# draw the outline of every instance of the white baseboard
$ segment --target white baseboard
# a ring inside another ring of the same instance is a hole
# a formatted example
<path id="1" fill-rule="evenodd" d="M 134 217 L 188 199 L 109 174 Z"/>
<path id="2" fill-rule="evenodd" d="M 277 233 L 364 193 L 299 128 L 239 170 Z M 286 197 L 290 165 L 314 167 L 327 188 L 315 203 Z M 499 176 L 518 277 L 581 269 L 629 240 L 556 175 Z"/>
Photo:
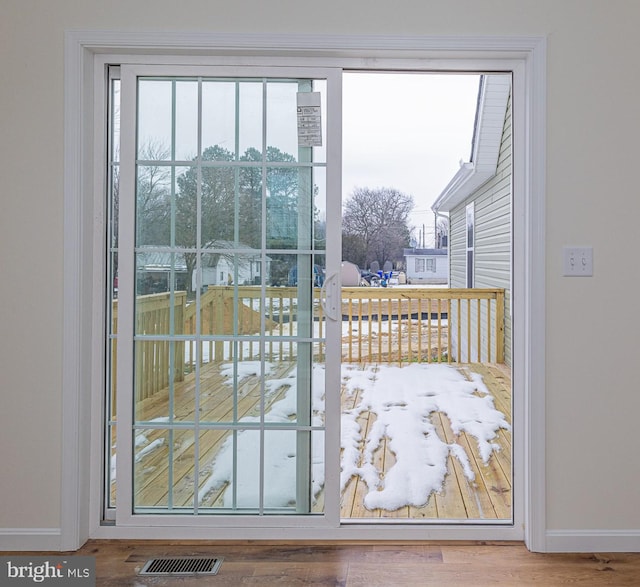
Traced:
<path id="1" fill-rule="evenodd" d="M 61 533 L 60 528 L 0 528 L 0 551 L 60 551 Z"/>
<path id="2" fill-rule="evenodd" d="M 546 552 L 640 552 L 640 529 L 635 530 L 546 530 Z"/>
<path id="3" fill-rule="evenodd" d="M 640 530 L 547 530 L 546 535 L 546 552 L 640 552 Z M 0 551 L 60 551 L 61 533 L 60 528 L 0 528 Z"/>

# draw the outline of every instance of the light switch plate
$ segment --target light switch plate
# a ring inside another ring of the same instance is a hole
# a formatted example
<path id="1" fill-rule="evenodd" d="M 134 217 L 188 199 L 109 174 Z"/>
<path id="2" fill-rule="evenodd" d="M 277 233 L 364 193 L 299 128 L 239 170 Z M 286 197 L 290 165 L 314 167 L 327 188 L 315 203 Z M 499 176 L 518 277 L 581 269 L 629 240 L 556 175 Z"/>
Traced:
<path id="1" fill-rule="evenodd" d="M 563 247 L 563 276 L 576 276 L 589 277 L 593 275 L 593 247 Z"/>

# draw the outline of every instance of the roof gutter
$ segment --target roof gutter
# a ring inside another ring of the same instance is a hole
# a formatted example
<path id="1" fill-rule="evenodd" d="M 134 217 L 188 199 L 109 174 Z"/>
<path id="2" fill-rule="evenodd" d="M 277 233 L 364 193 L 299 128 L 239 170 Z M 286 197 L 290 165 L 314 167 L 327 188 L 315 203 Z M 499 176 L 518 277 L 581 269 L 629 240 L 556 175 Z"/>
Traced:
<path id="1" fill-rule="evenodd" d="M 449 183 L 435 201 L 431 208 L 436 215 L 442 215 L 443 212 L 449 212 L 490 179 L 495 173 L 495 167 L 488 166 L 480 167 L 471 162 L 466 163 L 462 162 L 460 168 Z"/>

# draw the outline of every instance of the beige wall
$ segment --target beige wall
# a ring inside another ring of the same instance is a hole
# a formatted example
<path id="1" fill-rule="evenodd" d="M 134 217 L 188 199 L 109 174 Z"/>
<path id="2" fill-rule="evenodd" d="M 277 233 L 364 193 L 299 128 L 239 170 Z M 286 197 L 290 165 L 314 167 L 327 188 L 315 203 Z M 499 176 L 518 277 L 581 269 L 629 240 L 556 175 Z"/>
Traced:
<path id="1" fill-rule="evenodd" d="M 63 216 L 63 33 L 69 29 L 220 31 L 280 33 L 451 35 L 548 35 L 547 260 L 546 327 L 548 529 L 640 529 L 640 507 L 637 422 L 640 405 L 637 362 L 640 314 L 628 300 L 637 273 L 637 220 L 640 216 L 640 198 L 636 178 L 640 124 L 638 112 L 640 36 L 640 3 L 630 0 L 462 0 L 456 1 L 402 0 L 374 5 L 368 0 L 302 2 L 298 0 L 221 2 L 198 0 L 169 1 L 3 0 L 0 21 L 0 178 L 0 265 L 2 269 L 0 381 L 0 528 L 60 526 Z M 561 277 L 561 249 L 564 244 L 594 245 L 594 276 L 591 280 Z"/>

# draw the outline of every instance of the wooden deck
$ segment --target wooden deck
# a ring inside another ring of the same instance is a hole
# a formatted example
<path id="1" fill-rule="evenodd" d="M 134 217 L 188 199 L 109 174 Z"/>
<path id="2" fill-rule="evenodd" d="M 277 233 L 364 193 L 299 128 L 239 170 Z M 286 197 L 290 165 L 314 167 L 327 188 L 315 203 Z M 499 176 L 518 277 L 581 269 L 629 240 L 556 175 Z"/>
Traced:
<path id="1" fill-rule="evenodd" d="M 467 450 L 475 476 L 475 482 L 468 482 L 456 458 L 448 457 L 448 472 L 442 492 L 432 495 L 423 507 L 404 507 L 394 511 L 365 509 L 363 502 L 366 486 L 359 478 L 352 478 L 346 486 L 341 499 L 341 518 L 356 519 L 507 520 L 511 519 L 511 502 L 512 496 L 511 433 L 501 429 L 495 442 L 501 449 L 492 455 L 486 467 L 481 461 L 474 438 L 462 433 L 456 440 Z M 136 449 L 135 502 L 138 507 L 190 508 L 193 504 L 195 486 L 194 471 L 195 447 L 193 431 L 187 429 L 170 431 L 159 429 L 138 431 L 139 444 Z M 221 373 L 219 363 L 202 366 L 200 373 L 201 386 L 198 407 L 201 422 L 222 423 L 232 421 L 235 409 L 237 419 L 260 414 L 260 379 L 256 374 L 243 379 L 239 388 L 238 399 L 234 408 L 233 387 Z M 175 422 L 191 422 L 196 409 L 195 393 L 195 376 L 191 374 L 175 385 L 172 403 L 166 390 L 136 403 L 136 417 L 137 421 L 156 422 L 159 427 L 169 415 L 172 406 Z M 480 374 L 494 399 L 495 407 L 504 414 L 507 421 L 511 424 L 511 386 L 509 370 L 504 365 L 451 365 L 465 373 L 470 370 Z M 200 432 L 198 456 L 200 466 L 199 491 L 206 481 L 212 462 L 231 433 L 227 430 L 209 429 Z M 455 439 L 448 418 L 442 413 L 431 413 L 431 419 L 440 437 L 449 444 Z M 374 461 L 383 473 L 389 470 L 396 460 L 385 439 L 374 455 Z M 221 507 L 225 485 L 209 493 L 200 504 L 202 508 Z M 294 368 L 293 363 L 280 363 L 268 379 L 283 379 Z M 285 395 L 288 385 L 282 383 L 266 400 L 266 410 Z M 365 438 L 375 419 L 375 414 L 363 412 L 359 419 Z M 343 410 L 352 409 L 360 399 L 358 394 L 349 396 L 342 393 Z M 322 493 L 314 509 L 322 508 L 323 498 Z M 174 447 L 171 464 L 169 446 Z M 115 481 L 111 490 L 115 497 Z"/>
<path id="2" fill-rule="evenodd" d="M 352 478 L 345 488 L 341 500 L 341 517 L 350 519 L 375 518 L 395 519 L 399 518 L 444 520 L 477 519 L 509 520 L 511 516 L 512 484 L 511 447 L 511 432 L 500 429 L 494 442 L 501 448 L 490 457 L 487 467 L 483 464 L 474 438 L 464 432 L 458 436 L 457 442 L 463 446 L 470 457 L 470 463 L 475 475 L 474 483 L 467 480 L 458 461 L 449 455 L 447 467 L 448 473 L 441 493 L 432 494 L 426 505 L 419 508 L 407 506 L 394 511 L 380 510 L 367 510 L 362 503 L 367 489 L 365 483 L 359 478 Z M 507 421 L 511 424 L 511 390 L 510 371 L 503 365 L 472 365 L 451 366 L 466 374 L 470 370 L 481 375 L 494 400 L 495 407 L 504 414 Z M 379 469 L 386 473 L 395 463 L 394 453 L 389 450 L 386 437 L 374 455 L 374 461 Z M 431 413 L 431 419 L 440 437 L 448 443 L 454 442 L 454 436 L 447 415 L 439 413 Z M 375 415 L 365 411 L 359 420 L 363 431 L 369 431 L 375 420 Z M 346 397 L 343 393 L 342 404 L 344 409 L 351 409 L 360 401 L 360 396 Z"/>

